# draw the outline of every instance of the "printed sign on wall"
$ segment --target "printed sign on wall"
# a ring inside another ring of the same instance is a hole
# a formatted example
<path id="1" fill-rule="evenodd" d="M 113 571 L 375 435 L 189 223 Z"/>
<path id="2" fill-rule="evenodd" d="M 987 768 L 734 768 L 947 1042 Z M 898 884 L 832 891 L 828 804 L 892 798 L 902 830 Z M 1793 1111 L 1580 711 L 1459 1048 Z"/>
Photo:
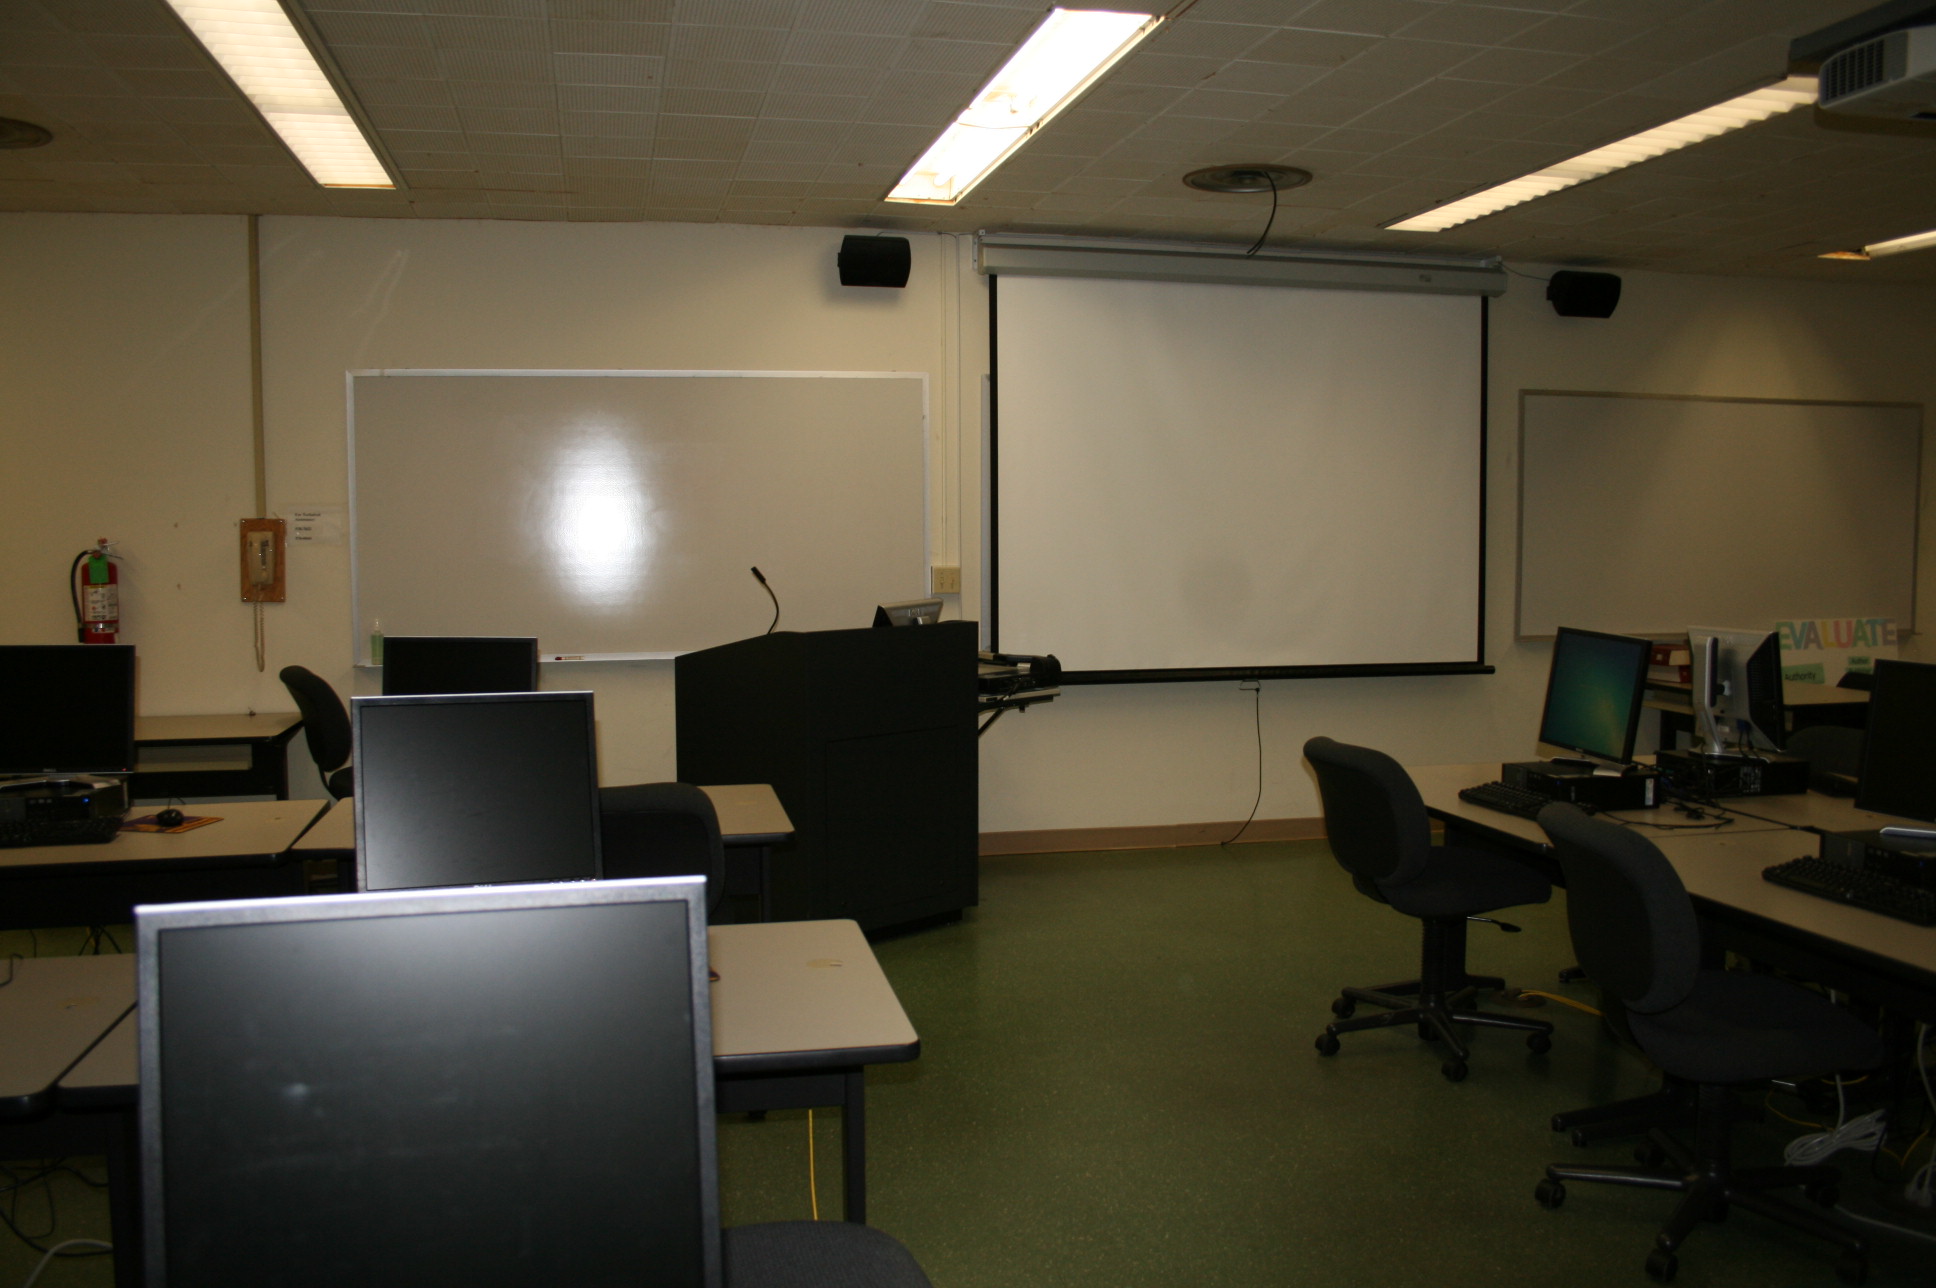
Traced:
<path id="1" fill-rule="evenodd" d="M 1898 641 L 1896 621 L 1888 618 L 1847 618 L 1777 622 L 1784 681 L 1834 685 L 1848 672 L 1873 673 L 1876 658 L 1896 658 Z"/>

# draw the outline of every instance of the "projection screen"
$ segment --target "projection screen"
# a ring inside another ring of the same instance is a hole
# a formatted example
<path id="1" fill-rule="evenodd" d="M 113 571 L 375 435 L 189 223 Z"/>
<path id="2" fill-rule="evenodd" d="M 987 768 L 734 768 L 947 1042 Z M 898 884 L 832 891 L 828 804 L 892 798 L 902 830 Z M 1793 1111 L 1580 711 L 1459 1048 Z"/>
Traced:
<path id="1" fill-rule="evenodd" d="M 999 651 L 1058 655 L 1069 683 L 1297 675 L 1376 675 L 1483 671 L 1485 300 L 1474 295 L 1003 275 L 991 279 L 994 406 L 991 428 L 988 605 L 991 639 Z"/>

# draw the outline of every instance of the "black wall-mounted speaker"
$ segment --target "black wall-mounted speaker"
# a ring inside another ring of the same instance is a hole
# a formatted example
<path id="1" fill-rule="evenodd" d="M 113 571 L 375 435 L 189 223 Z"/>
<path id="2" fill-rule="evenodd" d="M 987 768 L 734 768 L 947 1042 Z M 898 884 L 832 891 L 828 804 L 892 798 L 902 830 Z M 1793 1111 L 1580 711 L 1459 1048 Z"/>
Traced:
<path id="1" fill-rule="evenodd" d="M 900 237 L 851 235 L 844 237 L 837 260 L 840 285 L 905 288 L 910 273 L 911 253 L 909 240 Z"/>
<path id="2" fill-rule="evenodd" d="M 1621 278 L 1614 274 L 1597 272 L 1562 270 L 1554 273 L 1548 284 L 1546 297 L 1560 316 L 1606 318 L 1612 315 L 1620 299 L 1622 283 Z"/>

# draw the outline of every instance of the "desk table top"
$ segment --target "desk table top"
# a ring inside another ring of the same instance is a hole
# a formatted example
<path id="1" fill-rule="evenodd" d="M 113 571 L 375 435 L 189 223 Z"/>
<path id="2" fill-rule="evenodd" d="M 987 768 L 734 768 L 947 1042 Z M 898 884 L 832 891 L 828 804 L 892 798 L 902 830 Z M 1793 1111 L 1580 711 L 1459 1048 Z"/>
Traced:
<path id="1" fill-rule="evenodd" d="M 1499 762 L 1471 764 L 1406 767 L 1431 813 L 1448 821 L 1465 822 L 1545 848 L 1549 843 L 1536 821 L 1462 802 L 1456 793 L 1463 788 L 1499 779 Z M 1788 824 L 1739 812 L 1731 801 L 1720 815 L 1734 821 L 1718 827 L 1684 817 L 1670 807 L 1603 811 L 1604 816 L 1633 825 L 1637 831 L 1656 839 L 1699 833 L 1787 830 Z"/>
<path id="2" fill-rule="evenodd" d="M 720 1075 L 792 1072 L 911 1060 L 919 1055 L 919 1039 L 856 922 L 842 920 L 721 926 L 709 929 L 710 958 L 720 980 L 710 986 L 715 1066 Z M 32 959 L 19 963 L 32 987 L 10 998 L 20 983 L 0 990 L 0 1118 L 8 1113 L 9 1097 L 40 1097 L 57 1082 L 65 1102 L 78 1105 L 127 1102 L 139 1081 L 134 955 Z"/>
<path id="3" fill-rule="evenodd" d="M 1726 835 L 1682 836 L 1656 841 L 1693 896 L 1907 965 L 1936 976 L 1936 927 L 1925 927 L 1781 886 L 1762 879 L 1763 868 L 1818 851 L 1818 841 L 1813 833 L 1787 829 Z"/>
<path id="4" fill-rule="evenodd" d="M 134 956 L 128 953 L 97 956 L 29 958 L 12 963 L 12 980 L 0 993 L 0 1118 L 32 1116 L 48 1108 L 47 1093 L 135 1004 Z"/>
<path id="5" fill-rule="evenodd" d="M 793 827 L 772 788 L 766 783 L 700 787 L 713 802 L 719 819 L 723 841 L 728 845 L 776 844 L 792 836 Z M 354 797 L 336 802 L 294 846 L 297 853 L 354 851 L 355 845 Z"/>
<path id="6" fill-rule="evenodd" d="M 284 801 L 244 801 L 188 807 L 184 812 L 190 815 L 212 815 L 221 821 L 179 833 L 121 832 L 108 843 L 0 849 L 0 875 L 27 868 L 81 869 L 94 865 L 134 863 L 169 864 L 277 861 L 328 804 L 317 800 Z M 135 810 L 134 815 L 154 812 Z"/>
<path id="7" fill-rule="evenodd" d="M 911 1060 L 919 1054 L 919 1039 L 857 924 L 849 919 L 714 926 L 709 929 L 709 956 L 717 981 L 712 984 L 713 1045 L 717 1070 L 723 1074 L 794 1070 Z"/>
<path id="8" fill-rule="evenodd" d="M 299 712 L 278 713 L 151 716 L 137 716 L 134 741 L 139 745 L 183 745 L 272 741 L 293 733 L 302 721 Z"/>

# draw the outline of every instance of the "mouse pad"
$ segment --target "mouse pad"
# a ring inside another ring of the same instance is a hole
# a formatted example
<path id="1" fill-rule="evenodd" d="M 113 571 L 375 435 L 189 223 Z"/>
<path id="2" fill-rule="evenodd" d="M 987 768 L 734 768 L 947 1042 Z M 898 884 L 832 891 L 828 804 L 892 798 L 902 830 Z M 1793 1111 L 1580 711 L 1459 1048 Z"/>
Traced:
<path id="1" fill-rule="evenodd" d="M 158 833 L 180 833 L 221 821 L 217 816 L 185 816 L 182 823 L 171 828 L 160 825 L 154 813 L 129 820 L 123 823 L 120 830 L 124 831 Z"/>

